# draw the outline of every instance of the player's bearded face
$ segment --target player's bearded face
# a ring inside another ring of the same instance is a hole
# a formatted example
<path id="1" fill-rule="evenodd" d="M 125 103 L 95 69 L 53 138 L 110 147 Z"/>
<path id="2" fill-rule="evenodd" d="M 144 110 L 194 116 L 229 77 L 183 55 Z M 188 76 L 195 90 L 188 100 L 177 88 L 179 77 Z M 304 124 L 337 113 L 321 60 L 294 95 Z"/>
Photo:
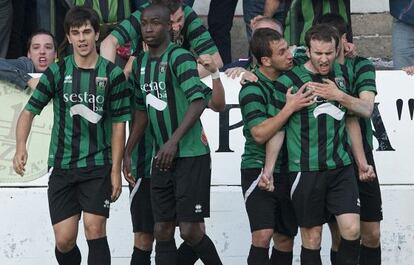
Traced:
<path id="1" fill-rule="evenodd" d="M 323 75 L 327 75 L 331 70 L 334 62 L 336 58 L 337 52 L 334 39 L 330 42 L 321 41 L 317 40 L 311 40 L 310 43 L 311 44 L 308 53 L 310 59 L 311 65 L 313 69 L 310 69 L 314 72 Z"/>
<path id="2" fill-rule="evenodd" d="M 176 42 L 179 38 L 181 33 L 181 31 L 184 25 L 184 13 L 182 8 L 180 6 L 175 13 L 171 14 L 171 22 L 172 28 L 171 33 L 172 41 Z"/>
<path id="3" fill-rule="evenodd" d="M 278 41 L 272 41 L 270 45 L 270 46 L 272 50 L 272 57 L 270 58 L 271 64 L 273 68 L 278 70 L 279 71 L 286 71 L 292 68 L 293 66 L 293 58 L 292 54 L 289 49 L 287 42 L 283 39 L 282 39 Z"/>

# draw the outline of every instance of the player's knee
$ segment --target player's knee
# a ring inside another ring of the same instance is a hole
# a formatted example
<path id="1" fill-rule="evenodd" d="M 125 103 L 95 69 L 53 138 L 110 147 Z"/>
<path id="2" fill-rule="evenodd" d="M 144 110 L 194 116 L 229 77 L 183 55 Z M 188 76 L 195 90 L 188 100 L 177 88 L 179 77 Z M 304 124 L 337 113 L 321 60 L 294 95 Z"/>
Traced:
<path id="1" fill-rule="evenodd" d="M 56 246 L 59 251 L 63 253 L 66 253 L 73 249 L 73 248 L 76 244 L 76 237 L 67 237 L 63 236 L 61 237 L 57 237 L 56 240 Z"/>
<path id="2" fill-rule="evenodd" d="M 348 240 L 355 240 L 359 238 L 360 236 L 360 226 L 359 222 L 353 222 L 346 225 L 342 228 L 341 235 L 344 238 Z"/>
<path id="3" fill-rule="evenodd" d="M 106 236 L 106 232 L 105 223 L 95 222 L 91 222 L 86 224 L 85 223 L 84 229 L 85 227 L 85 234 L 87 239 L 90 240 L 101 238 L 105 236 Z"/>
<path id="4" fill-rule="evenodd" d="M 156 240 L 163 241 L 168 241 L 172 239 L 174 235 L 175 228 L 175 224 L 173 223 L 165 222 L 161 223 L 156 223 L 154 226 L 154 236 Z"/>
<path id="5" fill-rule="evenodd" d="M 369 229 L 371 230 L 366 230 L 362 231 L 361 229 L 361 241 L 363 245 L 367 247 L 374 248 L 378 247 L 380 244 L 380 229 Z"/>
<path id="6" fill-rule="evenodd" d="M 253 246 L 258 247 L 264 248 L 268 248 L 273 235 L 273 230 L 269 229 L 264 229 L 266 230 L 258 230 L 253 232 L 252 235 L 252 242 Z"/>
<path id="7" fill-rule="evenodd" d="M 293 250 L 294 240 L 294 239 L 295 238 L 284 235 L 279 234 L 275 234 L 273 237 L 275 248 L 280 251 L 286 252 L 290 252 Z"/>
<path id="8" fill-rule="evenodd" d="M 149 233 L 145 233 L 137 232 L 139 233 L 135 233 L 134 240 L 134 246 L 138 248 L 139 249 L 147 250 L 151 250 L 153 244 L 154 238 L 153 234 Z"/>
<path id="9" fill-rule="evenodd" d="M 198 223 L 180 223 L 180 237 L 186 242 L 190 245 L 193 246 L 197 244 L 203 238 L 204 234 Z"/>
<path id="10" fill-rule="evenodd" d="M 310 228 L 300 229 L 303 231 L 301 232 L 302 238 L 302 243 L 305 248 L 312 249 L 319 249 L 321 245 L 321 238 L 322 228 L 320 227 L 312 227 L 314 228 Z"/>

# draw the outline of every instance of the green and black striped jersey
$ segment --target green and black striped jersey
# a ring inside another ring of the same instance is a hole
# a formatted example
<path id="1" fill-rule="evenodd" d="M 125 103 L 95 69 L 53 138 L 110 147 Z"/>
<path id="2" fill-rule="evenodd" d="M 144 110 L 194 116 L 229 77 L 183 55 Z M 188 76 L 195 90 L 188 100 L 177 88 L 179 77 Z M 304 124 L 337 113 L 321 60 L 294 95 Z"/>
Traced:
<path id="1" fill-rule="evenodd" d="M 251 134 L 251 129 L 265 121 L 265 120 L 274 116 L 283 108 L 285 95 L 282 95 L 282 91 L 275 90 L 275 82 L 266 77 L 257 67 L 254 71 L 254 73 L 258 78 L 258 82 L 247 83 L 243 85 L 239 93 L 239 102 L 244 125 L 243 128 L 243 134 L 246 140 L 241 162 L 241 169 L 256 168 L 263 168 L 265 163 L 265 144 L 257 144 Z M 280 172 L 281 166 L 285 165 L 287 166 L 286 156 L 283 156 L 283 151 L 281 151 L 278 156 L 278 160 L 275 167 L 275 172 Z"/>
<path id="2" fill-rule="evenodd" d="M 350 0 L 292 0 L 285 22 L 284 38 L 285 38 L 289 45 L 305 45 L 305 33 L 315 24 L 316 20 L 325 14 L 332 13 L 340 15 L 345 20 L 348 25 L 348 40 L 352 42 L 351 14 L 350 7 Z"/>
<path id="3" fill-rule="evenodd" d="M 205 91 L 207 90 L 206 86 L 202 84 L 198 75 L 197 64 L 190 52 L 181 48 L 171 42 L 160 58 L 151 58 L 148 52 L 143 53 L 133 62 L 133 69 L 130 81 L 134 89 L 135 99 L 135 108 L 138 110 L 146 110 L 149 118 L 149 124 L 154 140 L 155 151 L 157 152 L 162 145 L 167 142 L 173 133 L 179 126 L 182 121 L 190 103 L 195 100 L 201 99 L 206 100 Z M 178 148 L 177 157 L 187 157 L 203 155 L 210 152 L 206 136 L 203 130 L 202 125 L 199 119 L 179 142 Z"/>
<path id="4" fill-rule="evenodd" d="M 361 92 L 366 91 L 370 91 L 377 95 L 375 76 L 376 78 L 375 68 L 371 61 L 365 58 L 358 56 L 354 58 L 345 58 L 345 65 L 347 66 L 350 73 L 353 73 L 354 81 L 352 86 L 353 92 L 353 96 L 358 97 Z M 370 152 L 373 148 L 373 131 L 370 118 L 360 118 L 359 121 L 362 135 L 363 139 L 363 143 L 365 152 Z"/>
<path id="5" fill-rule="evenodd" d="M 208 54 L 212 54 L 219 51 L 218 50 L 210 34 L 204 26 L 202 21 L 190 6 L 183 5 L 183 9 L 185 22 L 181 32 L 181 36 L 177 38 L 176 44 L 177 44 L 186 49 L 192 51 L 197 55 Z M 133 12 L 131 16 L 120 23 L 111 33 L 118 41 L 119 45 L 122 45 L 131 40 L 131 53 L 136 54 L 142 49 L 142 39 L 140 27 L 141 17 L 142 12 L 150 3 L 145 3 L 134 12 Z"/>
<path id="6" fill-rule="evenodd" d="M 94 69 L 82 69 L 76 66 L 73 55 L 67 57 L 59 64 L 52 64 L 43 74 L 37 87 L 24 109 L 38 115 L 49 101 L 53 99 L 54 120 L 49 151 L 48 165 L 57 168 L 78 168 L 112 164 L 111 150 L 112 123 L 124 122 L 130 119 L 130 92 L 122 69 L 103 58 L 99 57 Z"/>
<path id="7" fill-rule="evenodd" d="M 85 6 L 93 9 L 97 12 L 100 19 L 101 23 L 114 23 L 119 22 L 127 18 L 131 15 L 131 4 L 130 0 L 74 0 L 74 6 Z"/>
<path id="8" fill-rule="evenodd" d="M 337 102 L 333 101 L 328 101 L 322 98 L 316 98 L 314 104 L 295 113 L 291 116 L 285 127 L 289 166 L 289 171 L 293 172 L 306 171 L 315 171 L 333 169 L 348 165 L 352 162 L 347 132 L 345 122 L 345 115 L 346 109 Z M 339 88 L 348 94 L 351 94 L 352 75 L 350 75 L 346 67 L 335 63 L 332 70 L 327 76 L 323 76 L 315 74 L 306 69 L 305 65 L 296 66 L 291 70 L 282 75 L 276 82 L 276 90 L 280 90 L 284 96 L 288 88 L 292 87 L 293 94 L 305 83 L 311 81 L 318 82 L 322 82 L 322 78 L 327 78 L 335 82 Z"/>
<path id="9" fill-rule="evenodd" d="M 144 134 L 140 141 L 133 150 L 131 158 L 131 170 L 132 174 L 136 179 L 144 177 L 145 178 L 150 178 L 152 159 L 154 156 L 154 150 L 153 146 L 154 142 L 149 125 L 147 127 Z"/>

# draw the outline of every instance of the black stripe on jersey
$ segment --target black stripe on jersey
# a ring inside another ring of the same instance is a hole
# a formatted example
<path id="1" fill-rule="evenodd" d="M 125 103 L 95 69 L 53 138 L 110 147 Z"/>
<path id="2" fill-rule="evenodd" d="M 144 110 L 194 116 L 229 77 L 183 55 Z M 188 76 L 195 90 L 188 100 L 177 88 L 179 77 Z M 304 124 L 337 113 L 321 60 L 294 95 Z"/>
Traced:
<path id="1" fill-rule="evenodd" d="M 168 132 L 166 126 L 166 122 L 162 111 L 153 110 L 156 112 L 157 120 L 157 124 L 159 128 L 164 145 L 168 140 L 169 139 Z M 158 80 L 159 71 L 158 71 L 160 63 L 160 60 L 157 60 L 155 67 L 155 71 L 154 75 L 153 80 Z M 151 70 L 151 64 L 149 64 L 148 66 L 147 64 L 146 70 Z M 148 77 L 150 74 L 152 73 L 148 73 Z M 169 89 L 170 88 L 165 89 L 168 91 Z M 149 83 L 147 80 L 146 81 L 146 83 Z M 147 78 L 147 74 L 146 72 L 146 76 Z M 168 98 L 168 93 L 167 96 Z"/>
<path id="2" fill-rule="evenodd" d="M 29 102 L 29 104 L 36 108 L 41 109 L 45 108 L 43 107 L 49 102 L 42 102 L 33 97 L 30 97 Z"/>
<path id="3" fill-rule="evenodd" d="M 330 2 L 330 12 L 336 14 L 340 14 L 339 6 L 338 1 L 339 0 L 332 0 L 328 1 Z"/>
<path id="4" fill-rule="evenodd" d="M 188 28 L 193 21 L 198 17 L 196 13 L 195 12 L 191 12 L 185 19 L 185 22 L 183 28 L 181 32 L 183 32 L 185 35 L 188 31 Z"/>
<path id="5" fill-rule="evenodd" d="M 175 91 L 173 85 L 172 87 L 173 81 L 172 69 L 170 69 L 171 65 L 169 64 L 168 63 L 168 68 L 166 72 L 166 78 L 165 82 L 166 84 L 167 100 L 169 112 L 171 123 L 171 133 L 173 133 L 178 127 L 178 122 L 177 105 Z M 187 71 L 181 74 L 178 78 L 181 82 L 181 83 L 185 81 L 181 79 L 187 78 L 184 80 L 187 80 L 193 76 L 190 75 L 194 75 L 198 77 L 198 73 L 196 69 L 195 71 Z M 174 48 L 169 52 L 167 62 L 171 62 L 171 57 L 173 53 L 177 48 Z M 177 150 L 177 153 L 179 153 L 179 150 Z M 179 149 L 179 144 L 178 147 Z"/>
<path id="6" fill-rule="evenodd" d="M 60 168 L 62 163 L 64 151 L 65 146 L 64 145 L 66 121 L 65 120 L 66 109 L 63 95 L 64 93 L 63 84 L 64 86 L 64 80 L 66 69 L 66 64 L 64 59 L 59 65 L 59 81 L 57 85 L 57 89 L 56 91 L 58 95 L 57 100 L 58 98 L 59 104 L 59 117 L 58 142 L 56 152 L 54 155 L 55 159 L 55 167 Z"/>
<path id="7" fill-rule="evenodd" d="M 71 152 L 71 158 L 69 163 L 69 167 L 74 169 L 77 165 L 76 166 L 77 161 L 79 161 L 81 137 L 81 116 L 79 115 L 76 115 L 72 116 L 72 129 Z M 80 69 L 74 67 L 73 69 L 72 82 L 72 93 L 75 94 L 80 94 L 81 88 L 81 70 L 78 70 Z M 83 71 L 87 71 L 85 68 Z"/>
<path id="8" fill-rule="evenodd" d="M 121 99 L 130 97 L 130 91 L 128 90 L 124 90 L 116 94 L 112 95 L 111 100 L 112 101 L 120 100 Z"/>
<path id="9" fill-rule="evenodd" d="M 335 135 L 333 141 L 333 150 L 332 155 L 333 153 L 333 159 L 336 164 L 336 167 L 340 167 L 341 166 L 344 164 L 342 160 L 339 156 L 338 153 L 338 148 L 341 143 L 339 142 L 343 140 L 341 139 L 339 139 L 339 133 L 335 133 Z M 339 132 L 340 126 L 340 121 L 334 120 L 334 126 L 333 130 L 336 132 Z M 347 134 L 345 132 L 345 139 Z M 344 146 L 345 148 L 345 145 Z"/>
<path id="10" fill-rule="evenodd" d="M 375 70 L 374 66 L 370 64 L 367 64 L 363 66 L 355 73 L 355 76 L 359 76 L 366 72 L 372 71 L 371 72 L 375 71 Z"/>
<path id="11" fill-rule="evenodd" d="M 313 8 L 312 12 L 313 14 L 313 18 L 312 25 L 314 25 L 317 19 L 321 17 L 323 13 L 323 2 L 325 1 L 317 0 L 312 0 L 312 4 Z"/>
<path id="12" fill-rule="evenodd" d="M 359 123 L 361 131 L 362 138 L 364 150 L 365 154 L 366 153 L 371 151 L 371 147 L 367 140 L 366 132 L 367 132 L 367 125 L 364 119 L 360 118 L 359 121 Z"/>
<path id="13" fill-rule="evenodd" d="M 178 78 L 180 81 L 180 83 L 182 83 L 195 76 L 197 77 L 199 76 L 198 73 L 197 69 L 191 69 L 187 70 L 179 75 Z"/>
<path id="14" fill-rule="evenodd" d="M 131 112 L 131 110 L 130 106 L 128 107 L 126 107 L 120 108 L 116 111 L 112 113 L 112 117 L 118 117 L 124 115 L 125 115 Z"/>
<path id="15" fill-rule="evenodd" d="M 376 86 L 376 81 L 373 79 L 365 79 L 365 80 L 357 84 L 355 88 L 356 91 L 354 92 L 358 93 L 359 90 L 365 86 L 369 86 L 374 87 Z"/>
<path id="16" fill-rule="evenodd" d="M 263 117 L 267 118 L 266 114 L 265 114 L 262 112 L 258 110 L 255 110 L 246 114 L 246 118 L 245 118 L 247 122 L 251 122 L 250 121 L 259 117 Z"/>
<path id="17" fill-rule="evenodd" d="M 293 71 L 289 71 L 284 74 L 291 80 L 294 85 L 298 87 L 298 89 L 305 83 L 299 78 L 301 77 L 298 77 Z M 288 88 L 287 87 L 285 92 L 286 93 Z"/>
<path id="18" fill-rule="evenodd" d="M 284 107 L 285 103 L 281 101 L 275 97 L 271 96 L 273 95 L 274 87 L 269 86 L 266 82 L 263 82 L 259 80 L 258 83 L 259 83 L 264 87 L 267 89 L 267 94 L 269 99 L 270 97 L 271 101 L 271 105 L 272 104 L 277 108 L 280 110 Z"/>
<path id="19" fill-rule="evenodd" d="M 241 106 L 245 106 L 250 103 L 255 102 L 257 102 L 263 105 L 266 105 L 267 103 L 265 99 L 261 96 L 253 94 L 249 94 L 247 95 L 241 99 L 240 104 Z"/>
<path id="20" fill-rule="evenodd" d="M 344 65 L 340 65 L 341 72 L 345 80 L 345 85 L 346 83 L 348 93 L 351 92 L 351 88 L 352 84 L 349 73 L 348 68 Z M 333 79 L 330 80 L 333 80 L 335 83 L 335 79 L 333 71 L 331 71 L 332 75 L 333 75 Z"/>
<path id="21" fill-rule="evenodd" d="M 124 27 L 120 26 L 119 26 L 115 28 L 115 31 L 119 33 L 123 39 L 125 41 L 129 40 L 129 36 L 128 38 L 129 35 L 127 31 L 126 31 Z M 132 19 L 132 16 L 131 17 Z"/>
<path id="22" fill-rule="evenodd" d="M 198 54 L 202 53 L 202 52 L 211 48 L 214 46 L 215 46 L 215 44 L 213 40 L 208 40 L 206 41 L 194 49 L 194 51 Z"/>
<path id="23" fill-rule="evenodd" d="M 87 167 L 91 166 L 95 166 L 96 165 L 94 156 L 97 151 L 97 141 L 98 135 L 97 128 L 97 124 L 91 123 L 88 124 L 89 138 L 89 149 L 88 153 L 89 155 L 86 160 Z M 91 72 L 90 76 L 89 85 L 89 94 L 96 95 L 96 81 L 95 83 L 97 73 L 95 69 L 95 71 Z M 88 103 L 88 108 L 92 110 L 93 110 L 93 105 L 94 105 L 93 101 Z"/>
<path id="24" fill-rule="evenodd" d="M 53 92 L 55 91 L 55 82 L 53 73 L 49 70 L 48 70 L 43 73 L 46 77 L 49 83 L 49 87 L 51 88 L 52 92 L 48 91 L 47 87 L 42 83 L 39 82 L 39 85 L 35 88 L 37 89 L 46 95 L 50 98 L 54 97 L 53 96 Z"/>
<path id="25" fill-rule="evenodd" d="M 140 22 L 136 17 L 131 15 L 130 18 L 130 22 L 132 26 L 132 28 L 133 28 L 140 34 L 136 34 L 140 37 L 141 27 Z M 128 32 L 127 35 L 129 36 Z M 127 38 L 130 39 L 130 38 L 131 37 Z"/>
<path id="26" fill-rule="evenodd" d="M 318 159 L 319 169 L 322 170 L 326 170 L 327 168 L 327 137 L 326 132 L 327 120 L 327 116 L 325 115 L 320 115 L 317 117 L 318 127 Z"/>
<path id="27" fill-rule="evenodd" d="M 194 29 L 189 33 L 188 38 L 190 40 L 196 39 L 197 38 L 201 35 L 206 32 L 206 30 L 204 26 L 205 25 L 200 25 L 198 28 Z"/>
<path id="28" fill-rule="evenodd" d="M 142 177 L 145 177 L 146 159 L 145 160 L 146 154 L 146 134 L 143 134 L 143 135 L 138 145 L 138 153 L 137 160 L 135 161 L 137 165 L 137 175 L 142 174 Z M 139 176 L 134 176 L 137 177 Z"/>
<path id="29" fill-rule="evenodd" d="M 125 6 L 125 1 L 120 1 L 118 2 L 117 17 L 117 21 L 121 21 L 119 20 L 126 18 L 125 9 L 124 4 Z"/>
<path id="30" fill-rule="evenodd" d="M 300 165 L 302 171 L 309 171 L 309 159 L 310 155 L 309 146 L 309 137 L 310 139 L 309 130 L 309 119 L 307 109 L 304 109 L 299 112 L 300 116 L 301 132 L 300 131 L 301 137 L 300 135 L 301 142 L 300 146 L 301 150 Z"/>
<path id="31" fill-rule="evenodd" d="M 104 22 L 106 23 L 109 22 L 109 12 L 108 1 L 106 0 L 100 0 L 99 3 L 103 21 Z M 122 1 L 118 1 L 118 5 L 122 4 L 120 2 Z"/>
<path id="32" fill-rule="evenodd" d="M 184 53 L 180 55 L 175 59 L 175 60 L 173 65 L 171 66 L 173 67 L 172 72 L 173 70 L 175 74 L 176 72 L 176 70 L 180 65 L 185 63 L 189 61 L 193 61 L 195 60 L 193 56 L 189 53 Z M 177 49 L 178 48 L 175 48 L 171 50 L 169 54 L 173 53 L 171 52 L 173 51 Z M 179 83 L 181 83 L 183 82 L 179 79 Z M 177 75 L 176 75 L 178 79 L 180 77 Z"/>
<path id="33" fill-rule="evenodd" d="M 189 98 L 195 94 L 195 93 L 199 92 L 200 88 L 199 86 L 195 86 L 193 87 L 190 89 L 189 89 L 186 91 L 184 93 L 187 98 Z"/>

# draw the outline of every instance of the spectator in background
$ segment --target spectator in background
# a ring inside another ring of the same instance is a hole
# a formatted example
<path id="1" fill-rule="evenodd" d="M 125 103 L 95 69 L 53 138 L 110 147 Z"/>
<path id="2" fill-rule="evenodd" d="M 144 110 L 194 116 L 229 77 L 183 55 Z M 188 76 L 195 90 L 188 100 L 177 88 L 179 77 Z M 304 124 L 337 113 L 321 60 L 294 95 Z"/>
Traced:
<path id="1" fill-rule="evenodd" d="M 49 31 L 43 30 L 38 30 L 32 34 L 27 44 L 27 57 L 20 57 L 17 59 L 6 59 L 0 58 L 0 80 L 4 80 L 13 83 L 23 90 L 27 87 L 34 89 L 39 81 L 39 78 L 33 78 L 27 73 L 43 73 L 55 60 L 57 56 L 56 47 L 56 42 L 54 36 Z"/>
<path id="2" fill-rule="evenodd" d="M 306 33 L 319 17 L 327 13 L 339 14 L 345 20 L 348 25 L 348 30 L 349 34 L 347 37 L 348 42 L 352 42 L 351 12 L 350 11 L 350 0 L 340 0 L 336 1 L 324 0 L 317 1 L 305 0 L 293 0 L 289 1 L 279 0 L 266 0 L 264 12 L 266 16 L 272 17 L 279 6 L 284 2 L 288 11 L 285 21 L 285 26 L 284 37 L 290 46 L 295 45 L 305 46 L 304 38 Z"/>
<path id="3" fill-rule="evenodd" d="M 410 66 L 414 66 L 414 0 L 390 0 L 390 12 L 393 17 L 392 46 L 394 68 L 399 69 Z"/>
<path id="4" fill-rule="evenodd" d="M 133 3 L 136 8 L 136 9 L 140 6 L 151 1 L 147 0 L 134 0 Z M 190 6 L 191 8 L 194 4 L 195 0 L 183 0 L 183 2 L 184 4 Z"/>
<path id="5" fill-rule="evenodd" d="M 12 25 L 13 10 L 11 0 L 0 0 L 0 58 L 6 58 L 9 42 Z"/>

